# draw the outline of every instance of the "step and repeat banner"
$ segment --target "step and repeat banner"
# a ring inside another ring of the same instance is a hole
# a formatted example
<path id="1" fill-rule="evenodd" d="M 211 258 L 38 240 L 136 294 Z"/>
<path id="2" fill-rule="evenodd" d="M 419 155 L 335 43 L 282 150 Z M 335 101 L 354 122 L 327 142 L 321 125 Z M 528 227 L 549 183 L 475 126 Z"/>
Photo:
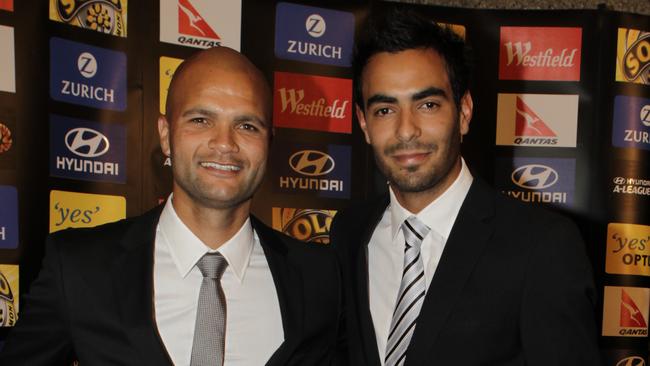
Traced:
<path id="1" fill-rule="evenodd" d="M 355 32 L 372 5 L 367 1 L 159 0 L 46 0 L 29 2 L 0 0 L 0 257 L 0 344 L 20 314 L 20 300 L 39 271 L 46 234 L 67 228 L 93 226 L 141 213 L 161 203 L 171 190 L 171 165 L 159 149 L 156 122 L 158 115 L 165 112 L 165 99 L 172 75 L 180 63 L 197 50 L 224 45 L 243 52 L 263 70 L 273 90 L 273 120 L 275 131 L 267 176 L 255 198 L 253 212 L 271 227 L 317 246 L 329 244 L 329 226 L 338 209 L 385 192 L 386 182 L 377 172 L 353 113 L 351 56 Z M 602 10 L 543 11 L 478 10 L 399 4 L 414 9 L 463 36 L 473 48 L 475 68 L 471 88 L 476 105 L 470 131 L 463 144 L 463 154 L 473 172 L 513 199 L 563 212 L 575 220 L 582 231 L 593 266 L 600 297 L 597 312 L 605 366 L 640 366 L 648 363 L 648 326 L 650 319 L 650 17 Z"/>

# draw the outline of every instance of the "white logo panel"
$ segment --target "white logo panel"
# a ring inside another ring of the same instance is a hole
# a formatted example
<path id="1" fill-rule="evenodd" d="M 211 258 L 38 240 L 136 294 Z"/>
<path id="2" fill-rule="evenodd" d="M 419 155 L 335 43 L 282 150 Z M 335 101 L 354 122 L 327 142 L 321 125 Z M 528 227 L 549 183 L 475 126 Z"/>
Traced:
<path id="1" fill-rule="evenodd" d="M 579 95 L 523 94 L 504 94 L 498 94 L 496 145 L 517 146 L 564 147 L 576 147 L 578 119 L 578 109 Z"/>
<path id="2" fill-rule="evenodd" d="M 0 50 L 3 50 L 0 53 L 0 72 L 0 91 L 3 91 L 15 93 L 15 63 L 14 40 L 14 28 L 0 25 Z"/>
<path id="3" fill-rule="evenodd" d="M 241 22 L 242 0 L 160 0 L 160 41 L 175 44 L 198 48 L 208 48 L 218 46 L 226 46 L 239 51 L 241 44 Z"/>

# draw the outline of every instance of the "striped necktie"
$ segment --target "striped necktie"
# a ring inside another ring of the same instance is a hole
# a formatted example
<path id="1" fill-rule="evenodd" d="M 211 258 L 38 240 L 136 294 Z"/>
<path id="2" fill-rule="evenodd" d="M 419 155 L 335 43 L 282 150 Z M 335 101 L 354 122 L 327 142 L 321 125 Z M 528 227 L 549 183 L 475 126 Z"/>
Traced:
<path id="1" fill-rule="evenodd" d="M 404 268 L 396 305 L 392 319 L 386 348 L 385 361 L 385 366 L 398 366 L 404 364 L 407 349 L 415 329 L 416 321 L 423 303 L 426 291 L 426 284 L 424 274 L 424 265 L 420 253 L 420 248 L 423 239 L 431 229 L 421 222 L 415 216 L 411 216 L 404 221 L 401 227 L 404 235 L 405 241 Z"/>

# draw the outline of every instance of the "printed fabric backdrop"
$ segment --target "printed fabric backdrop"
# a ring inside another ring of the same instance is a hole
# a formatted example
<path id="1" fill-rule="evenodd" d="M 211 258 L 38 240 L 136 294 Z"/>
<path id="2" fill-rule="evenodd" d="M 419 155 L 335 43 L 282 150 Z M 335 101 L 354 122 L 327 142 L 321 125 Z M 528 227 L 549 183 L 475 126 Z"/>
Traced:
<path id="1" fill-rule="evenodd" d="M 273 122 L 276 129 L 267 176 L 254 202 L 254 213 L 276 229 L 316 245 L 328 245 L 331 218 L 347 205 L 386 192 L 386 182 L 377 172 L 353 113 L 350 59 L 356 29 L 371 7 L 381 8 L 387 4 L 363 1 L 169 0 L 57 0 L 23 1 L 0 0 L 0 257 L 0 345 L 20 314 L 19 304 L 39 270 L 46 234 L 70 227 L 89 227 L 142 213 L 166 199 L 171 187 L 170 167 L 158 145 L 156 119 L 163 110 L 169 81 L 179 63 L 199 49 L 224 45 L 241 51 L 262 69 L 273 88 Z M 650 17 L 602 10 L 536 11 L 475 10 L 399 4 L 414 9 L 464 36 L 474 50 L 475 72 L 471 87 L 476 106 L 470 132 L 463 144 L 463 154 L 472 171 L 512 198 L 557 210 L 575 219 L 582 231 L 592 263 L 600 296 L 597 313 L 605 365 L 643 365 L 648 359 L 648 329 L 650 302 Z"/>

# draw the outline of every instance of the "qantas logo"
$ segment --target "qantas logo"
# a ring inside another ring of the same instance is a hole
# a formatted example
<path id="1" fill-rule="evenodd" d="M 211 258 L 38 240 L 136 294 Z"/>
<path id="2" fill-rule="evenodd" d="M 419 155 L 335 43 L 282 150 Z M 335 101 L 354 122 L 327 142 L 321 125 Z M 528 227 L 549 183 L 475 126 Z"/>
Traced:
<path id="1" fill-rule="evenodd" d="M 90 128 L 75 128 L 67 133 L 65 137 L 65 143 L 69 150 L 75 154 L 84 157 L 97 157 L 106 153 L 109 149 L 110 144 L 108 138 L 102 134 Z"/>
<path id="2" fill-rule="evenodd" d="M 558 136 L 537 116 L 537 114 L 517 95 L 516 102 L 515 136 L 533 136 L 554 137 Z"/>
<path id="3" fill-rule="evenodd" d="M 620 327 L 647 328 L 647 324 L 641 312 L 636 304 L 628 294 L 622 289 L 621 294 Z"/>
<path id="4" fill-rule="evenodd" d="M 209 38 L 219 40 L 220 38 L 216 33 L 203 18 L 192 5 L 189 0 L 179 0 L 178 5 L 178 12 L 179 32 L 184 34 Z"/>
<path id="5" fill-rule="evenodd" d="M 293 154 L 289 159 L 289 164 L 293 170 L 303 175 L 312 176 L 321 176 L 329 173 L 334 169 L 335 165 L 334 159 L 327 154 L 316 150 L 304 150 Z"/>
<path id="6" fill-rule="evenodd" d="M 528 164 L 530 165 L 525 165 L 518 168 L 514 171 L 511 176 L 513 183 L 520 187 L 528 189 L 544 189 L 553 186 L 558 181 L 559 175 L 555 170 L 547 166 L 539 164 Z"/>

